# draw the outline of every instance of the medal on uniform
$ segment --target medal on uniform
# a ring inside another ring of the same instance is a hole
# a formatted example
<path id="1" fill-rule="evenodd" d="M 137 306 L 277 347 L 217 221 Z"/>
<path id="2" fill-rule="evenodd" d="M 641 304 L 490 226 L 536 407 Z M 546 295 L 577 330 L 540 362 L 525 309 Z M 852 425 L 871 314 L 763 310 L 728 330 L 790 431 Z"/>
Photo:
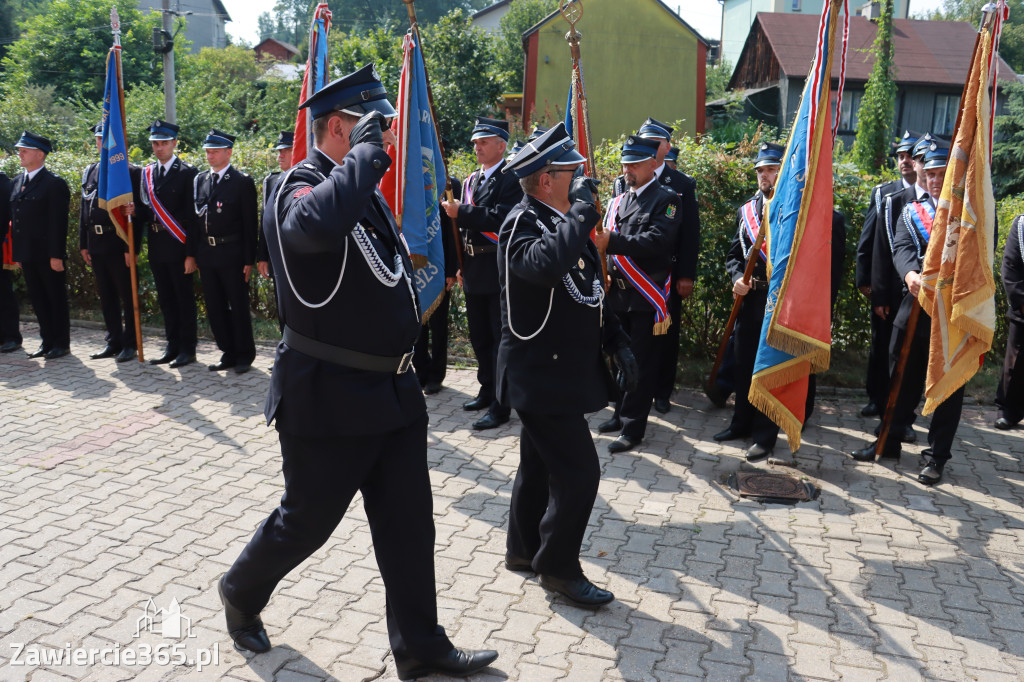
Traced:
<path id="1" fill-rule="evenodd" d="M 578 262 L 578 266 L 582 271 L 585 267 L 585 262 L 583 258 L 581 257 Z"/>
<path id="2" fill-rule="evenodd" d="M 221 213 L 222 211 L 222 202 L 217 201 L 216 206 L 217 206 L 216 211 L 217 213 Z"/>

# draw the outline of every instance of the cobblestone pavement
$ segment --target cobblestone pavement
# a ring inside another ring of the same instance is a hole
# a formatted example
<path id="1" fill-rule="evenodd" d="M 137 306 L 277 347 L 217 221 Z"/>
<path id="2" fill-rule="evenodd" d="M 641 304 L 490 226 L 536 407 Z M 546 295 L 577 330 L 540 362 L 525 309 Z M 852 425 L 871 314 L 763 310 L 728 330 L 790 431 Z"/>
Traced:
<path id="1" fill-rule="evenodd" d="M 436 567 L 440 620 L 460 646 L 497 648 L 501 656 L 480 680 L 891 679 L 1018 680 L 1024 677 L 1024 431 L 996 432 L 991 409 L 966 408 L 955 454 L 942 485 L 932 490 L 916 483 L 918 443 L 898 465 L 856 464 L 842 453 L 862 444 L 870 421 L 858 416 L 859 403 L 823 400 L 806 431 L 796 466 L 823 490 L 818 501 L 793 507 L 738 501 L 722 481 L 742 465 L 742 445 L 716 444 L 711 438 L 730 416 L 693 391 L 679 391 L 668 416 L 655 415 L 640 450 L 610 457 L 605 436 L 597 438 L 604 476 L 583 550 L 586 573 L 618 598 L 598 613 L 577 609 L 545 593 L 534 580 L 502 569 L 510 488 L 518 460 L 518 422 L 477 435 L 460 404 L 476 390 L 472 372 L 452 370 L 442 392 L 430 399 L 430 454 L 437 539 Z M 14 353 L 0 358 L 0 680 L 273 680 L 284 682 L 393 678 L 384 620 L 384 597 L 358 499 L 330 542 L 284 581 L 263 614 L 275 649 L 262 656 L 245 656 L 233 650 L 224 629 L 215 583 L 283 492 L 277 438 L 261 417 L 272 354 L 264 348 L 249 375 L 213 374 L 200 363 L 180 370 L 86 359 L 103 344 L 100 332 L 74 329 L 73 357 L 45 362 Z M 219 356 L 206 342 L 199 359 L 210 363 Z"/>

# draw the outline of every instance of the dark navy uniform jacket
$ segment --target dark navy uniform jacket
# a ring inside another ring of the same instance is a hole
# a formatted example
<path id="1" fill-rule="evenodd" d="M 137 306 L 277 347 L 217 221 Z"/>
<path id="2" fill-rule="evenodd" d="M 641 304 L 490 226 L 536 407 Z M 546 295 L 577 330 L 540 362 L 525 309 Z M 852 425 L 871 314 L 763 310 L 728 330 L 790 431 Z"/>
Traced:
<path id="1" fill-rule="evenodd" d="M 151 209 L 148 216 L 150 222 L 146 233 L 149 246 L 148 253 L 151 262 L 173 262 L 182 263 L 187 256 L 195 257 L 197 254 L 199 234 L 194 205 L 194 181 L 198 172 L 196 168 L 175 156 L 170 168 L 163 178 L 157 177 L 159 166 L 156 162 L 150 164 L 154 179 L 154 191 L 160 202 L 181 226 L 186 231 L 186 243 L 182 244 L 162 226 Z M 149 207 L 148 195 L 143 188 L 142 193 L 143 202 Z"/>
<path id="2" fill-rule="evenodd" d="M 12 236 L 13 260 L 19 263 L 67 258 L 66 244 L 67 240 L 70 191 L 67 183 L 44 166 L 36 174 L 31 181 L 26 181 L 27 175 L 23 172 L 14 179 L 11 194 Z"/>
<path id="3" fill-rule="evenodd" d="M 921 272 L 922 268 L 923 258 L 927 249 L 927 243 L 917 234 L 915 229 L 909 220 L 910 216 L 909 212 L 914 210 L 913 204 L 920 201 L 916 199 L 905 205 L 895 226 L 895 231 L 893 239 L 893 263 L 901 282 L 904 282 L 902 291 L 903 297 L 893 322 L 894 326 L 900 329 L 906 329 L 906 324 L 915 300 L 908 292 L 905 282 L 906 275 L 912 271 Z M 928 326 L 918 323 L 918 334 L 921 329 Z M 912 187 L 908 192 L 915 191 Z"/>
<path id="4" fill-rule="evenodd" d="M 875 236 L 871 274 L 871 283 L 872 291 L 871 298 L 872 306 L 887 306 L 894 309 L 901 305 L 905 286 L 894 260 L 895 240 L 899 233 L 906 231 L 900 223 L 904 207 L 917 197 L 916 185 L 888 195 L 883 202 L 883 210 L 876 223 Z"/>
<path id="5" fill-rule="evenodd" d="M 469 256 L 469 246 L 494 249 L 495 245 L 480 233 L 485 232 L 499 233 L 503 223 L 510 210 L 523 198 L 523 192 L 514 174 L 501 172 L 506 163 L 502 159 L 486 181 L 482 181 L 473 192 L 473 205 L 462 203 L 458 212 L 457 223 L 463 236 L 465 246 L 463 256 L 462 276 L 465 292 L 472 295 L 495 294 L 499 291 L 496 251 Z"/>
<path id="6" fill-rule="evenodd" d="M 9 229 L 9 224 L 11 219 L 10 200 L 12 183 L 6 174 L 0 171 L 0 245 L 5 240 Z"/>
<path id="7" fill-rule="evenodd" d="M 327 344 L 378 356 L 397 357 L 411 351 L 420 333 L 420 317 L 411 280 L 413 267 L 391 212 L 376 186 L 391 163 L 387 154 L 370 144 L 355 145 L 339 166 L 317 149 L 287 173 L 277 200 L 278 224 L 269 226 L 266 234 L 272 266 L 276 275 L 279 314 L 283 323 L 301 334 Z M 275 418 L 277 430 L 312 437 L 382 433 L 408 425 L 425 414 L 425 401 L 414 372 L 399 374 L 355 369 L 312 358 L 279 342 L 265 412 L 268 423 Z M 386 285 L 371 266 L 374 253 L 391 272 L 396 272 L 396 255 L 404 273 L 393 286 Z M 369 250 L 369 260 L 357 244 L 357 235 L 365 235 L 363 246 Z"/>
<path id="8" fill-rule="evenodd" d="M 629 344 L 618 325 L 606 318 L 603 330 L 600 298 L 593 306 L 578 302 L 563 279 L 567 272 L 575 292 L 593 298 L 595 279 L 599 287 L 602 275 L 599 255 L 588 235 L 601 217 L 592 207 L 577 202 L 565 218 L 536 198 L 527 195 L 513 208 L 501 229 L 498 259 L 501 288 L 502 334 L 498 352 L 498 395 L 502 403 L 516 409 L 546 414 L 577 414 L 597 411 L 608 405 L 608 374 L 602 359 L 602 348 L 610 352 Z"/>
<path id="9" fill-rule="evenodd" d="M 278 170 L 270 173 L 265 177 L 262 184 L 263 196 L 263 211 L 257 243 L 256 254 L 256 261 L 270 261 L 267 247 L 265 234 L 269 224 L 272 228 L 274 219 L 273 204 L 277 184 L 282 176 L 282 171 Z"/>
<path id="10" fill-rule="evenodd" d="M 257 234 L 259 228 L 257 191 L 252 177 L 229 164 L 216 187 L 212 183 L 212 170 L 203 171 L 197 174 L 195 180 L 195 200 L 198 240 L 197 264 L 201 267 L 240 267 L 255 263 Z M 210 237 L 216 239 L 227 238 L 233 241 L 210 246 Z"/>
<path id="11" fill-rule="evenodd" d="M 128 251 L 127 243 L 118 236 L 108 212 L 105 208 L 100 208 L 97 196 L 99 180 L 98 163 L 93 163 L 88 165 L 83 173 L 81 190 L 82 194 L 79 218 L 79 248 L 88 250 L 91 256 L 101 255 L 122 254 Z M 133 219 L 133 232 L 135 252 L 139 252 L 146 222 L 147 209 L 140 199 L 141 168 L 129 163 L 129 173 L 133 191 L 133 200 L 136 210 Z M 103 233 L 97 233 L 97 225 L 101 229 Z"/>
<path id="12" fill-rule="evenodd" d="M 885 200 L 889 195 L 904 190 L 902 180 L 896 180 L 876 185 L 872 188 L 869 199 L 869 205 L 857 248 L 855 278 L 855 286 L 859 288 L 872 285 L 872 271 L 875 243 L 875 235 L 878 224 L 884 221 Z"/>
<path id="13" fill-rule="evenodd" d="M 655 180 L 634 200 L 624 199 L 618 210 L 618 232 L 611 232 L 607 250 L 608 255 L 626 255 L 660 287 L 673 270 L 681 215 L 680 210 L 680 198 L 675 192 L 660 184 Z M 612 287 L 609 293 L 609 304 L 612 310 L 654 312 L 653 308 L 644 296 L 626 281 L 624 289 L 619 283 L 623 276 L 609 260 L 608 274 L 612 277 Z"/>
<path id="14" fill-rule="evenodd" d="M 737 211 L 737 233 L 734 237 L 727 255 L 726 266 L 730 279 L 730 285 L 742 277 L 745 272 L 747 258 L 746 257 L 753 245 L 753 240 L 748 235 L 743 216 L 743 207 Z M 768 281 L 767 264 L 762 257 L 758 255 L 752 275 L 752 280 Z M 759 189 L 752 199 L 756 213 L 763 218 L 764 198 Z"/>
<path id="15" fill-rule="evenodd" d="M 1024 229 L 1021 224 L 1024 219 L 1024 215 L 1016 217 L 1012 223 L 1006 242 L 1001 269 L 1002 282 L 1007 296 L 1009 307 L 1007 314 L 1008 319 L 1018 323 L 1024 324 L 1024 244 Z"/>

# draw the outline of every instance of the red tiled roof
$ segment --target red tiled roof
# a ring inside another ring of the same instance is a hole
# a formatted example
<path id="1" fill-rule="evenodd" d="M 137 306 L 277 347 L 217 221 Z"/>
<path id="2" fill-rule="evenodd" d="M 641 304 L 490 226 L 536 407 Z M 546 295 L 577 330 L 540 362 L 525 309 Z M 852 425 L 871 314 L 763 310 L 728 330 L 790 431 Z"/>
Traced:
<path id="1" fill-rule="evenodd" d="M 965 22 L 893 19 L 896 80 L 902 84 L 962 85 L 966 78 L 977 30 Z M 819 16 L 758 12 L 756 21 L 760 23 L 784 74 L 791 77 L 806 76 L 813 56 L 819 21 Z M 864 17 L 854 16 L 850 18 L 850 32 L 847 62 L 847 79 L 853 81 L 867 81 L 873 65 L 873 57 L 869 52 L 875 38 L 877 26 Z M 1015 74 L 1000 57 L 999 76 L 1001 81 L 1015 81 Z M 838 64 L 841 43 L 837 40 L 833 63 Z"/>

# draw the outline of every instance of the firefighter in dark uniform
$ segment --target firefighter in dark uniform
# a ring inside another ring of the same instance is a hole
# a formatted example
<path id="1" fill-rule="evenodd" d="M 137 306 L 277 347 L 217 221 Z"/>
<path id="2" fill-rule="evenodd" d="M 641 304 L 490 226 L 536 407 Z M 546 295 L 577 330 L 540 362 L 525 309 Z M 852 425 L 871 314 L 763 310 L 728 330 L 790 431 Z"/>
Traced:
<path id="1" fill-rule="evenodd" d="M 771 456 L 780 428 L 749 402 L 749 390 L 766 307 L 769 284 L 767 269 L 767 246 L 763 247 L 757 259 L 749 285 L 743 282 L 747 259 L 763 220 L 765 200 L 771 200 L 785 149 L 781 144 L 763 143 L 754 164 L 758 182 L 758 192 L 739 209 L 737 218 L 738 228 L 727 256 L 726 267 L 733 285 L 733 294 L 744 296 L 732 335 L 735 358 L 735 402 L 732 420 L 727 429 L 713 436 L 714 440 L 721 442 L 752 436 L 754 442 L 747 451 L 746 459 L 752 463 Z"/>
<path id="2" fill-rule="evenodd" d="M 39 326 L 41 345 L 28 357 L 60 358 L 70 353 L 70 322 L 65 269 L 70 191 L 65 181 L 45 167 L 45 157 L 52 149 L 51 140 L 25 130 L 16 144 L 20 164 L 25 170 L 14 179 L 11 194 L 11 228 L 12 256 L 14 264 L 22 270 L 28 292 Z"/>
<path id="3" fill-rule="evenodd" d="M 391 164 L 383 142 L 396 143 L 384 119 L 396 115 L 371 64 L 324 87 L 299 106 L 311 109 L 315 145 L 308 157 L 283 176 L 275 224 L 266 232 L 285 337 L 278 345 L 266 407 L 267 420 L 275 420 L 281 444 L 285 491 L 278 508 L 266 520 L 219 583 L 229 631 L 237 646 L 260 653 L 271 647 L 259 615 L 280 580 L 324 544 L 338 525 L 356 492 L 361 493 L 385 590 L 388 633 L 400 680 L 438 673 L 465 675 L 485 667 L 498 656 L 495 651 L 467 651 L 454 648 L 437 620 L 432 500 L 427 461 L 427 417 L 425 401 L 410 367 L 411 350 L 421 328 L 417 300 L 411 279 L 412 264 L 392 214 L 376 186 Z"/>
<path id="4" fill-rule="evenodd" d="M 1024 346 L 1024 228 L 1021 224 L 1024 219 L 1024 215 L 1019 215 L 1013 220 L 1006 242 L 1001 270 L 1002 281 L 1008 303 L 1008 337 L 1002 376 L 997 390 L 996 403 L 1000 410 L 1000 415 L 995 422 L 994 427 L 1001 430 L 1013 429 L 1024 417 L 1024 355 L 1021 351 Z"/>
<path id="5" fill-rule="evenodd" d="M 573 178 L 575 169 L 585 161 L 561 122 L 509 160 L 508 174 L 519 178 L 526 197 L 510 211 L 501 229 L 498 255 L 502 313 L 502 336 L 498 362 L 499 397 L 518 412 L 522 423 L 520 465 L 513 484 L 505 566 L 512 571 L 537 571 L 542 586 L 581 606 L 595 608 L 614 600 L 612 593 L 594 586 L 584 575 L 578 556 L 600 482 L 599 458 L 584 415 L 604 408 L 608 402 L 608 380 L 601 349 L 624 358 L 630 354 L 627 340 L 612 319 L 602 320 L 603 285 L 600 256 L 588 236 L 600 220 L 590 178 Z M 607 232 L 596 237 L 603 246 L 608 241 Z M 625 365 L 635 374 L 635 362 L 625 361 Z"/>
<path id="6" fill-rule="evenodd" d="M 149 139 L 156 160 L 143 169 L 142 180 L 143 186 L 142 199 L 148 209 L 150 221 L 146 234 L 149 262 L 156 288 L 158 301 L 164 320 L 166 344 L 163 354 L 150 360 L 150 364 L 169 364 L 173 369 L 195 363 L 197 339 L 197 312 L 194 288 L 199 235 L 197 229 L 194 204 L 194 188 L 197 169 L 175 155 L 179 127 L 175 124 L 156 119 L 149 128 Z"/>
<path id="7" fill-rule="evenodd" d="M 433 395 L 441 391 L 447 368 L 448 334 L 448 320 L 451 298 L 450 291 L 457 281 L 458 263 L 451 220 L 442 209 L 439 214 L 441 235 L 444 255 L 444 268 L 445 286 L 443 295 L 426 324 L 421 325 L 421 332 L 415 346 L 413 364 L 416 375 L 425 395 Z M 456 198 L 460 197 L 458 181 L 454 177 L 450 178 Z"/>
<path id="8" fill-rule="evenodd" d="M 636 389 L 619 396 L 613 417 L 598 427 L 599 432 L 606 433 L 622 429 L 620 436 L 609 444 L 609 452 L 624 452 L 636 447 L 644 437 L 661 366 L 657 336 L 665 334 L 671 322 L 668 301 L 681 216 L 680 199 L 677 193 L 658 182 L 656 177 L 658 141 L 634 135 L 627 138 L 621 156 L 623 175 L 630 190 L 615 197 L 606 208 L 605 228 L 610 232 L 607 251 L 609 257 L 608 272 L 611 282 L 607 307 L 616 315 L 630 339 L 630 347 L 639 365 L 639 379 Z"/>
<path id="9" fill-rule="evenodd" d="M 898 307 L 900 287 L 896 274 L 891 265 L 891 253 L 887 242 L 880 240 L 876 242 L 875 235 L 878 229 L 885 229 L 885 203 L 888 197 L 913 187 L 917 180 L 912 151 L 920 135 L 906 130 L 894 151 L 901 179 L 879 184 L 872 188 L 866 217 L 858 244 L 855 277 L 856 286 L 871 304 L 871 341 L 867 371 L 866 389 L 869 401 L 861 410 L 861 415 L 866 417 L 877 416 L 884 410 L 887 402 L 889 385 L 889 364 L 888 357 L 892 328 L 892 315 L 878 314 L 886 308 L 893 310 Z M 872 286 L 874 252 L 876 245 L 886 251 L 878 257 L 881 262 L 888 261 L 885 271 L 892 281 L 887 290 L 896 296 L 883 301 L 874 297 Z"/>
<path id="10" fill-rule="evenodd" d="M 211 169 L 198 173 L 195 179 L 195 209 L 199 235 L 197 261 L 201 276 L 209 323 L 222 357 L 218 362 L 207 367 L 213 372 L 232 368 L 239 374 L 249 371 L 256 355 L 249 303 L 248 284 L 254 261 L 259 228 L 257 191 L 253 179 L 229 164 L 235 137 L 213 128 L 208 134 L 203 145 Z"/>
<path id="11" fill-rule="evenodd" d="M 9 353 L 21 348 L 23 339 L 20 332 L 19 303 L 13 288 L 12 278 L 7 261 L 0 258 L 0 309 L 0 353 Z M 7 242 L 11 217 L 11 197 L 12 183 L 6 174 L 0 171 L 0 244 L 5 257 L 9 249 Z"/>
<path id="12" fill-rule="evenodd" d="M 667 332 L 656 338 L 658 361 L 654 399 L 654 409 L 663 414 L 670 410 L 670 398 L 675 386 L 679 349 L 679 329 L 682 301 L 691 295 L 696 277 L 699 251 L 700 223 L 695 179 L 675 169 L 675 164 L 669 165 L 667 159 L 671 149 L 671 138 L 674 128 L 649 117 L 638 132 L 641 137 L 657 140 L 659 145 L 656 159 L 660 164 L 654 172 L 661 184 L 674 191 L 679 197 L 680 222 L 674 259 L 671 290 L 668 303 L 672 321 Z"/>
<path id="13" fill-rule="evenodd" d="M 272 278 L 269 255 L 267 248 L 265 233 L 267 226 L 268 220 L 272 221 L 274 214 L 273 209 L 277 183 L 284 172 L 292 167 L 292 152 L 294 141 L 294 131 L 281 131 L 274 147 L 278 157 L 279 170 L 272 171 L 264 178 L 262 186 L 263 194 L 263 216 L 258 237 L 256 261 L 258 273 L 265 278 Z"/>
<path id="14" fill-rule="evenodd" d="M 463 406 L 468 411 L 487 409 L 487 413 L 473 424 L 473 428 L 479 430 L 494 428 L 508 421 L 511 410 L 496 398 L 495 381 L 495 368 L 501 328 L 498 275 L 496 256 L 499 229 L 511 208 L 521 200 L 523 194 L 514 176 L 502 172 L 509 133 L 507 121 L 478 117 L 472 135 L 475 153 L 481 166 L 464 181 L 461 200 L 441 203 L 448 217 L 456 219 L 464 240 L 461 280 L 465 295 L 467 320 L 470 338 L 478 364 L 477 376 L 480 386 L 478 396 Z"/>
<path id="15" fill-rule="evenodd" d="M 902 447 L 901 438 L 895 437 L 913 424 L 914 411 L 924 392 L 929 352 L 931 324 L 930 316 L 922 310 L 912 339 L 906 339 L 907 320 L 920 292 L 922 262 L 926 251 L 937 199 L 941 192 L 949 150 L 932 141 L 924 160 L 923 172 L 927 185 L 927 192 L 904 206 L 893 237 L 893 262 L 905 285 L 903 298 L 894 320 L 894 329 L 890 352 L 891 375 L 897 363 L 904 343 L 911 343 L 901 385 L 894 409 L 891 432 L 894 436 L 887 438 L 881 458 L 899 459 Z M 928 446 L 922 453 L 922 468 L 917 480 L 926 485 L 934 485 L 941 481 L 945 464 L 951 457 L 951 448 L 961 416 L 964 390 L 962 386 L 937 407 L 931 418 L 928 434 Z M 874 457 L 875 443 L 853 454 L 857 461 L 871 461 Z"/>
<path id="16" fill-rule="evenodd" d="M 680 150 L 678 147 L 672 146 L 665 156 L 664 161 L 667 167 L 674 170 L 677 169 L 677 163 Z"/>
<path id="17" fill-rule="evenodd" d="M 82 177 L 82 194 L 79 218 L 79 240 L 81 256 L 94 272 L 106 331 L 106 346 L 98 352 L 90 355 L 92 359 L 115 357 L 117 362 L 125 362 L 136 358 L 137 347 L 128 245 L 118 234 L 107 210 L 99 206 L 98 196 L 99 180 L 99 162 L 94 162 L 86 167 Z M 132 230 L 136 255 L 140 249 L 143 232 L 141 212 L 136 213 L 135 208 L 143 206 L 140 196 L 141 168 L 128 164 L 134 200 L 127 210 L 139 226 Z M 102 123 L 92 127 L 99 152 L 102 142 Z"/>

